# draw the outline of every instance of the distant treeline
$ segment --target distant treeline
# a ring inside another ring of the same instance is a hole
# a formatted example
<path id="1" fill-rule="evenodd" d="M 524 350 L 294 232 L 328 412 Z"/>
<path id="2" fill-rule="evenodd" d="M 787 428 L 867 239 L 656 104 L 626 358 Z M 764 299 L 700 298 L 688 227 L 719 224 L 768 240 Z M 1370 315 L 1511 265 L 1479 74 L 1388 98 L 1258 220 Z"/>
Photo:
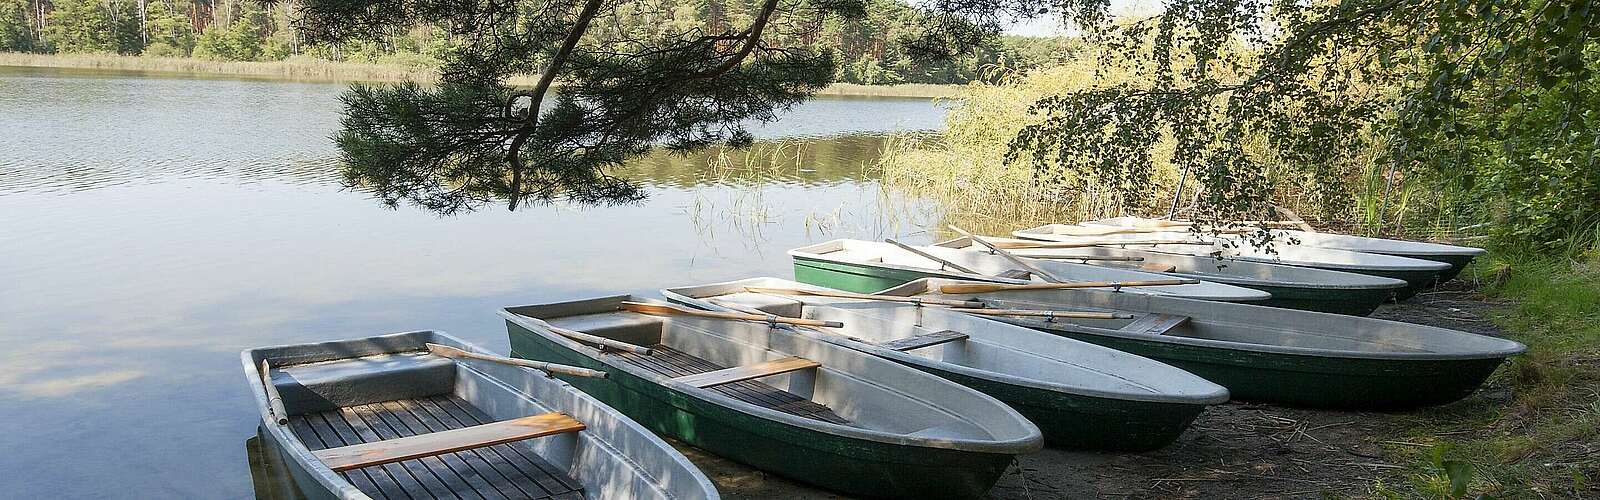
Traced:
<path id="1" fill-rule="evenodd" d="M 294 0 L 266 4 L 255 0 L 0 0 L 0 52 L 69 53 L 107 53 L 236 61 L 270 61 L 299 57 L 432 68 L 454 42 L 447 32 L 428 26 L 417 26 L 379 41 L 331 46 L 302 43 L 292 24 Z M 865 17 L 827 25 L 823 30 L 782 41 L 830 49 L 839 63 L 835 81 L 860 84 L 963 83 L 982 78 L 990 67 L 1019 69 L 1053 65 L 1070 57 L 1076 43 L 1066 38 L 1002 37 L 975 53 L 952 60 L 933 62 L 915 60 L 893 42 L 916 29 L 918 12 L 900 0 L 868 0 Z M 756 7 L 753 0 L 637 0 L 628 7 L 638 14 L 622 15 L 618 18 L 661 33 L 678 32 L 697 27 L 713 33 L 743 26 Z"/>

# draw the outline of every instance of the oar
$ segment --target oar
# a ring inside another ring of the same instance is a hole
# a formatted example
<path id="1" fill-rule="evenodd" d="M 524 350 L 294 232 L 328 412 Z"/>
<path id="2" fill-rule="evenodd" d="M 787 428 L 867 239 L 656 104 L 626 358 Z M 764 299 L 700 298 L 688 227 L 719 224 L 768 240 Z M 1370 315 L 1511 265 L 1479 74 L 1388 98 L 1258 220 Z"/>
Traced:
<path id="1" fill-rule="evenodd" d="M 972 314 L 987 315 L 1022 316 L 1031 316 L 1053 318 L 1104 319 L 1132 319 L 1135 315 L 1124 313 L 1097 312 L 1085 311 L 1065 311 L 1043 310 L 1013 309 L 983 309 L 961 308 L 952 308 L 948 310 Z"/>
<path id="2" fill-rule="evenodd" d="M 1039 268 L 1029 263 L 1005 250 L 1001 249 L 974 235 L 953 225 L 947 224 L 948 228 L 988 248 L 997 254 L 1002 256 L 1038 276 L 1048 281 L 1056 283 L 1061 283 L 1067 281 L 1055 276 L 1049 272 Z"/>
<path id="3" fill-rule="evenodd" d="M 475 353 L 449 346 L 431 343 L 425 343 L 427 349 L 432 355 L 455 359 L 473 359 L 509 365 L 531 368 L 548 372 L 581 377 L 598 378 L 607 378 L 607 372 L 578 367 L 537 361 L 519 359 Z"/>
<path id="4" fill-rule="evenodd" d="M 653 350 L 649 348 L 594 335 L 558 327 L 536 318 L 527 317 L 528 320 L 554 333 L 574 340 L 641 355 L 648 356 L 653 354 Z"/>
<path id="5" fill-rule="evenodd" d="M 864 294 L 844 291 L 792 289 L 781 288 L 747 287 L 744 289 L 749 292 L 777 295 L 804 295 L 897 302 L 960 307 L 982 307 L 982 302 L 975 300 L 957 300 L 926 298 L 907 297 L 872 294 Z"/>
<path id="6" fill-rule="evenodd" d="M 288 424 L 288 415 L 286 411 L 280 394 L 272 380 L 270 373 L 271 369 L 268 360 L 262 359 L 260 365 L 260 375 L 265 386 L 265 390 L 268 400 L 268 409 L 274 421 L 280 425 L 284 425 Z"/>
<path id="7" fill-rule="evenodd" d="M 1201 283 L 1197 279 L 1167 279 L 1161 280 L 1109 281 L 1075 282 L 1063 283 L 1003 284 L 966 283 L 941 285 L 939 289 L 939 293 L 953 294 L 984 293 L 988 292 L 1012 290 L 1039 290 L 1089 288 L 1112 287 L 1116 288 L 1131 287 L 1180 285 Z"/>
<path id="8" fill-rule="evenodd" d="M 659 315 L 680 315 L 731 320 L 757 321 L 805 326 L 838 328 L 843 326 L 842 322 L 780 317 L 775 315 L 764 316 L 755 314 L 691 310 L 671 305 L 630 302 L 622 302 L 623 309 L 644 314 Z"/>
<path id="9" fill-rule="evenodd" d="M 964 273 L 982 275 L 982 273 L 972 270 L 949 261 L 930 254 L 892 239 L 886 239 L 885 241 L 905 250 L 920 256 L 934 261 L 948 267 Z"/>

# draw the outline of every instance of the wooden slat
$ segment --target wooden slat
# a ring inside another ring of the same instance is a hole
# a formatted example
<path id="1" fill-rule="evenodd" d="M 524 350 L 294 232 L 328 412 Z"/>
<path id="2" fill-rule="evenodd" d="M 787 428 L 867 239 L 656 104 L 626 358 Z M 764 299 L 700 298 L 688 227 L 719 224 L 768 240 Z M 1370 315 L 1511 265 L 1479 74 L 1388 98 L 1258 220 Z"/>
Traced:
<path id="1" fill-rule="evenodd" d="M 510 467 L 511 471 L 501 470 L 505 473 L 516 472 L 531 480 L 532 484 L 524 484 L 534 498 L 547 497 L 564 491 L 582 489 L 578 483 L 540 457 L 524 443 L 512 442 L 471 450 L 495 462 L 497 467 Z M 420 401 L 440 418 L 452 418 L 463 427 L 492 423 L 493 419 L 462 399 L 447 396 Z M 531 491 L 543 491 L 536 494 Z"/>
<path id="2" fill-rule="evenodd" d="M 486 500 L 497 500 L 506 498 L 495 486 L 486 482 L 482 476 L 465 463 L 457 453 L 445 453 L 430 457 L 426 457 L 422 459 L 440 480 L 450 487 L 455 494 L 462 499 L 479 498 Z M 394 400 L 376 404 L 385 411 L 384 418 L 402 437 L 425 435 L 438 431 L 430 429 L 419 421 L 407 408 Z"/>
<path id="3" fill-rule="evenodd" d="M 525 442 L 503 442 L 505 443 L 479 450 L 501 450 L 501 454 L 507 457 L 514 455 L 521 458 L 510 458 L 510 462 L 517 463 L 518 468 L 525 468 L 530 476 L 553 495 L 562 494 L 563 490 L 583 490 L 584 486 L 567 474 L 565 470 L 553 465 L 538 454 Z M 460 418 L 468 418 L 476 424 L 481 423 L 490 423 L 495 419 L 460 397 L 443 397 L 439 404 L 451 404 L 451 412 L 459 412 Z"/>
<path id="4" fill-rule="evenodd" d="M 819 367 L 820 363 L 803 358 L 793 356 L 755 364 L 735 367 L 676 378 L 675 380 L 700 388 L 705 388 L 718 385 L 765 377 L 799 370 Z"/>
<path id="5" fill-rule="evenodd" d="M 882 347 L 898 351 L 908 351 L 945 343 L 969 338 L 968 334 L 951 330 L 943 330 L 934 332 L 896 339 L 878 344 Z"/>
<path id="6" fill-rule="evenodd" d="M 1189 320 L 1189 317 L 1151 313 L 1140 318 L 1119 329 L 1122 331 L 1155 335 L 1162 335 Z"/>
<path id="7" fill-rule="evenodd" d="M 562 413 L 547 413 L 460 429 L 392 439 L 319 451 L 314 454 L 334 471 L 342 471 L 494 445 L 502 443 L 583 430 L 583 424 Z"/>
<path id="8" fill-rule="evenodd" d="M 406 493 L 414 498 L 425 497 L 448 499 L 457 498 L 448 486 L 443 483 L 431 469 L 430 465 L 420 460 L 407 460 L 380 465 L 384 467 L 397 467 L 402 470 L 396 474 L 396 481 L 405 481 L 399 475 L 407 475 L 416 486 L 406 486 Z M 401 437 L 380 415 L 384 410 L 369 404 L 346 407 L 340 410 L 348 410 L 347 419 L 360 420 L 366 427 L 369 433 L 378 437 L 368 442 L 397 439 Z M 363 437 L 369 436 L 364 433 Z"/>

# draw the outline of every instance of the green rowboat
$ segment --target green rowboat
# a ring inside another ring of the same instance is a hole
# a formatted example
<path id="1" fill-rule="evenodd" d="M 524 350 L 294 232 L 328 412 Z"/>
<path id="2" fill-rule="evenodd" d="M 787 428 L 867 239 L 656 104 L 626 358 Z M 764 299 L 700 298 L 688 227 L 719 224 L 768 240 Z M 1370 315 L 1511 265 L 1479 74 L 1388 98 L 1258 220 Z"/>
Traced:
<path id="1" fill-rule="evenodd" d="M 1227 389 L 1182 370 L 1142 357 L 1083 342 L 943 309 L 908 303 L 762 292 L 778 289 L 829 292 L 822 288 L 776 278 L 754 278 L 739 281 L 661 290 L 669 300 L 709 310 L 723 310 L 842 322 L 843 328 L 797 328 L 801 332 L 840 345 L 904 364 L 982 391 L 1015 408 L 1042 429 L 1047 445 L 1064 448 L 1139 451 L 1161 448 L 1176 439 L 1206 406 L 1228 400 Z"/>
<path id="2" fill-rule="evenodd" d="M 854 496 L 912 498 L 973 498 L 985 493 L 1018 455 L 1037 451 L 1042 445 L 1041 431 L 1020 414 L 991 397 L 944 379 L 767 323 L 682 316 L 645 315 L 621 309 L 623 301 L 644 301 L 627 295 L 504 309 L 513 355 L 607 371 L 606 379 L 570 378 L 569 382 L 656 432 L 768 472 Z M 593 347 L 594 336 L 652 349 L 647 353 Z"/>
<path id="3" fill-rule="evenodd" d="M 887 295 L 956 299 L 978 299 L 990 307 L 1028 309 L 1064 309 L 1136 312 L 1136 320 L 1050 319 L 993 316 L 999 320 L 1110 347 L 1168 363 L 1227 387 L 1233 398 L 1314 407 L 1386 409 L 1446 404 L 1470 395 L 1507 357 L 1526 351 L 1523 345 L 1513 341 L 1446 329 L 1378 319 L 1268 307 L 1200 301 L 1157 295 L 1118 293 L 1090 289 L 1014 290 L 948 296 L 937 291 L 954 280 L 928 279 L 881 292 Z"/>

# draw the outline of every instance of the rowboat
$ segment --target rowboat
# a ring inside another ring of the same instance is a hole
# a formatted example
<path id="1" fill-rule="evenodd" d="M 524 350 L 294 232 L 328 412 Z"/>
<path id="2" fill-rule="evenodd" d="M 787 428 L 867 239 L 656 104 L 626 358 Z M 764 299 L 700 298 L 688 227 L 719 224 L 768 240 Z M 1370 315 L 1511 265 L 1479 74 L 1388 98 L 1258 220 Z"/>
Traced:
<path id="1" fill-rule="evenodd" d="M 825 287 L 856 292 L 872 292 L 923 278 L 934 277 L 1009 283 L 1026 283 L 1043 278 L 1002 256 L 935 246 L 900 247 L 895 244 L 848 239 L 840 239 L 790 250 L 797 281 Z M 1267 300 L 1271 294 L 1257 290 L 1210 282 L 1125 288 L 1129 292 L 1165 294 L 1205 300 L 1241 302 Z M 1063 281 L 1095 281 L 1118 282 L 1174 279 L 1160 274 L 1064 262 L 1039 261 L 1031 264 Z"/>
<path id="2" fill-rule="evenodd" d="M 282 456 L 295 487 L 309 496 L 321 498 L 520 498 L 661 499 L 718 498 L 716 488 L 686 458 L 640 425 L 568 384 L 524 367 L 504 364 L 481 349 L 440 332 L 420 331 L 340 341 L 255 348 L 241 352 L 245 373 L 262 418 L 262 437 Z M 432 354 L 430 348 L 450 351 L 466 358 Z"/>
<path id="3" fill-rule="evenodd" d="M 1111 246 L 1093 246 L 1069 248 L 1026 248 L 1030 240 L 1002 238 L 984 238 L 988 241 L 1010 247 L 1009 251 L 1021 257 L 1047 259 L 1087 258 L 1083 263 L 1106 267 L 1127 267 L 1148 271 L 1155 269 L 1167 275 L 1256 289 L 1270 293 L 1271 298 L 1256 304 L 1277 307 L 1365 316 L 1390 299 L 1406 282 L 1398 279 L 1337 271 L 1220 257 L 1185 255 Z M 936 246 L 973 251 L 987 250 L 965 236 L 936 244 Z"/>
<path id="4" fill-rule="evenodd" d="M 972 498 L 986 493 L 1017 455 L 1036 451 L 1043 445 L 1039 429 L 1013 409 L 985 394 L 922 372 L 767 323 L 683 315 L 658 315 L 633 312 L 639 306 L 667 309 L 647 300 L 625 295 L 566 302 L 506 308 L 499 313 L 506 319 L 513 355 L 603 370 L 610 374 L 606 379 L 571 379 L 571 383 L 657 432 L 764 471 L 850 495 L 909 498 Z"/>
<path id="5" fill-rule="evenodd" d="M 843 322 L 843 328 L 792 327 L 821 340 L 907 365 L 984 392 L 1015 408 L 1040 428 L 1048 445 L 1065 448 L 1140 451 L 1161 448 L 1176 439 L 1207 405 L 1225 402 L 1229 395 L 1224 388 L 1176 368 L 1138 356 L 1021 327 L 982 319 L 953 311 L 916 304 L 797 294 L 799 290 L 827 294 L 831 290 L 776 278 L 755 278 L 730 282 L 661 290 L 669 300 L 710 310 L 725 310 Z"/>
<path id="6" fill-rule="evenodd" d="M 1290 241 L 1274 241 L 1258 247 L 1236 235 L 1208 235 L 1202 240 L 1210 245 L 1183 244 L 1135 245 L 1127 243 L 1128 247 L 1167 253 L 1203 256 L 1227 257 L 1237 260 L 1281 264 L 1378 276 L 1404 280 L 1409 285 L 1396 291 L 1396 298 L 1403 301 L 1437 282 L 1441 273 L 1451 269 L 1450 264 L 1413 258 L 1313 247 L 1295 244 Z M 1110 234 L 1092 237 L 1060 235 L 1072 232 L 1071 226 L 1052 224 L 1013 232 L 1013 236 L 1026 239 L 1062 242 L 1084 241 L 1088 239 L 1100 242 L 1196 239 L 1194 234 L 1184 231 Z"/>
<path id="7" fill-rule="evenodd" d="M 1436 243 L 1360 236 L 1277 228 L 1272 230 L 1278 238 L 1298 240 L 1301 245 L 1324 248 L 1414 258 L 1448 263 L 1453 267 L 1440 273 L 1439 282 L 1450 281 L 1476 257 L 1487 252 L 1479 248 Z M 1186 228 L 1190 223 L 1178 221 L 1124 217 L 1092 221 L 1090 223 L 1128 227 L 1169 227 Z"/>
<path id="8" fill-rule="evenodd" d="M 990 316 L 996 320 L 1049 332 L 1152 358 L 1176 366 L 1224 386 L 1235 399 L 1317 407 L 1384 409 L 1437 405 L 1456 401 L 1472 393 L 1506 358 L 1526 351 L 1523 345 L 1513 341 L 1440 328 L 1370 318 L 1251 305 L 1210 302 L 1158 295 L 1117 293 L 1086 289 L 1032 290 L 1005 290 L 958 294 L 941 293 L 950 286 L 972 283 L 929 278 L 881 292 L 885 295 L 931 299 L 979 300 L 991 308 L 1056 309 L 1069 305 L 1072 309 L 1132 312 L 1136 318 L 1115 320 Z"/>

